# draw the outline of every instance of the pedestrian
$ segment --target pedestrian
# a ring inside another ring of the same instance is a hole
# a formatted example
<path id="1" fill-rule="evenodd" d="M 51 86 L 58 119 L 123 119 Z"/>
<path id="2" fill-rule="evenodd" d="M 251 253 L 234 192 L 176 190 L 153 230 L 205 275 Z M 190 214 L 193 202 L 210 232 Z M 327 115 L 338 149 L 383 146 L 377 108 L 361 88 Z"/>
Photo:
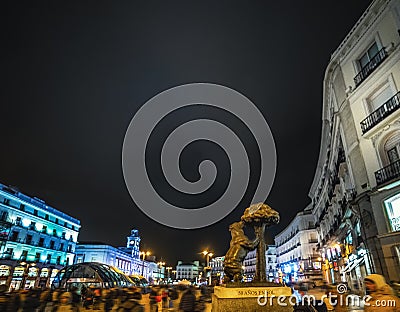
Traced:
<path id="1" fill-rule="evenodd" d="M 36 310 L 40 305 L 39 295 L 38 291 L 37 291 L 33 289 L 29 289 L 27 293 L 26 294 L 26 298 L 24 302 L 23 301 L 22 312 L 35 312 Z"/>
<path id="2" fill-rule="evenodd" d="M 193 312 L 195 311 L 196 301 L 196 297 L 194 292 L 195 290 L 193 286 L 190 286 L 183 294 L 181 298 L 181 300 L 179 306 L 180 309 L 185 312 Z"/>
<path id="3" fill-rule="evenodd" d="M 8 293 L 5 291 L 7 291 L 7 287 L 5 284 L 1 284 L 3 285 L 0 285 L 0 311 L 8 311 L 8 305 L 10 301 L 10 297 Z"/>
<path id="4" fill-rule="evenodd" d="M 372 298 L 366 302 L 364 308 L 365 312 L 400 312 L 400 299 L 394 295 L 394 290 L 387 284 L 385 279 L 383 275 L 377 274 L 372 274 L 365 277 L 364 281 L 366 289 L 366 293 Z"/>
<path id="5" fill-rule="evenodd" d="M 93 310 L 100 310 L 101 298 L 101 292 L 100 288 L 95 288 L 93 292 Z"/>
<path id="6" fill-rule="evenodd" d="M 72 297 L 72 304 L 79 308 L 81 303 L 81 296 L 78 292 L 79 288 L 75 286 L 71 286 L 70 290 Z"/>
<path id="7" fill-rule="evenodd" d="M 86 310 L 90 308 L 88 307 L 91 305 L 93 305 L 93 290 L 92 292 L 93 286 L 90 286 L 90 287 L 86 289 L 83 300 L 83 306 Z"/>
<path id="8" fill-rule="evenodd" d="M 175 287 L 171 287 L 168 289 L 169 305 L 169 309 L 173 309 L 175 306 L 175 302 L 179 297 L 179 296 L 178 292 Z"/>
<path id="9" fill-rule="evenodd" d="M 72 302 L 72 294 L 69 292 L 65 292 L 61 294 L 59 298 L 59 302 L 55 307 L 52 312 L 79 312 L 79 308 L 75 305 Z"/>
<path id="10" fill-rule="evenodd" d="M 40 301 L 40 305 L 38 309 L 38 312 L 45 312 L 46 308 L 46 307 L 52 300 L 52 294 L 50 289 L 48 288 L 43 288 L 41 292 L 39 297 Z"/>
<path id="11" fill-rule="evenodd" d="M 142 294 L 140 292 L 134 291 L 136 292 L 129 291 L 127 295 L 127 300 L 124 301 L 120 307 L 118 307 L 117 312 L 144 312 L 145 310 L 144 306 L 140 303 L 140 302 L 142 298 Z"/>
<path id="12" fill-rule="evenodd" d="M 150 308 L 151 312 L 158 312 L 158 304 L 161 300 L 161 295 L 158 287 L 156 286 L 152 286 L 151 291 L 149 296 L 150 302 Z"/>

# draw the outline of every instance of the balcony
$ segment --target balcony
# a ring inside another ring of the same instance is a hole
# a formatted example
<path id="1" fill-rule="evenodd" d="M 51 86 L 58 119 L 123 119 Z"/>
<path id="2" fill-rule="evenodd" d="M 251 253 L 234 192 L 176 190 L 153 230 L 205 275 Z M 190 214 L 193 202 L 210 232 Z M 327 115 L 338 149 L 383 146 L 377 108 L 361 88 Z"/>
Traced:
<path id="1" fill-rule="evenodd" d="M 357 87 L 375 70 L 384 60 L 387 56 L 387 54 L 385 48 L 382 48 L 360 71 L 354 78 L 355 86 Z"/>
<path id="2" fill-rule="evenodd" d="M 387 117 L 400 108 L 400 92 L 396 94 L 377 109 L 373 112 L 360 123 L 362 131 L 362 134 L 364 134 Z"/>
<path id="3" fill-rule="evenodd" d="M 397 160 L 389 165 L 375 172 L 375 177 L 377 185 L 380 185 L 393 179 L 398 178 L 400 177 L 400 160 Z"/>

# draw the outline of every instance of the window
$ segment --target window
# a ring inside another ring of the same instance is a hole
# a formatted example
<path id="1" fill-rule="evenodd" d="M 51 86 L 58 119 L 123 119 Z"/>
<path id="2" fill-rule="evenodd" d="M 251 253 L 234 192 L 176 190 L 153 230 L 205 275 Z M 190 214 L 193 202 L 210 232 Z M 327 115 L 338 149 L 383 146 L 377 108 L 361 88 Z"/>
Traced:
<path id="1" fill-rule="evenodd" d="M 4 253 L 3 258 L 6 259 L 10 259 L 12 258 L 14 249 L 12 248 L 7 248 L 7 249 Z"/>
<path id="2" fill-rule="evenodd" d="M 370 113 L 371 113 L 380 107 L 385 103 L 391 98 L 393 97 L 394 93 L 391 88 L 389 84 L 387 84 L 381 88 L 375 93 L 368 98 L 368 104 Z"/>
<path id="3" fill-rule="evenodd" d="M 369 48 L 369 49 L 360 56 L 356 62 L 358 72 L 354 79 L 356 87 L 370 75 L 385 59 L 387 55 L 385 49 L 379 48 L 377 43 L 375 41 Z"/>
<path id="4" fill-rule="evenodd" d="M 50 243 L 50 249 L 54 249 L 54 246 L 55 242 L 51 240 Z"/>
<path id="5" fill-rule="evenodd" d="M 37 216 L 38 214 L 38 210 L 36 209 L 34 209 L 34 215 Z"/>
<path id="6" fill-rule="evenodd" d="M 16 242 L 18 239 L 19 232 L 17 231 L 13 231 L 11 236 L 10 240 Z"/>
<path id="7" fill-rule="evenodd" d="M 384 149 L 388 164 L 392 164 L 400 159 L 400 132 L 396 132 L 388 138 L 384 144 Z"/>
<path id="8" fill-rule="evenodd" d="M 388 158 L 390 163 L 392 163 L 398 160 L 399 160 L 399 156 L 398 147 L 396 146 L 392 148 L 387 151 Z"/>
<path id="9" fill-rule="evenodd" d="M 32 235 L 28 235 L 27 234 L 25 243 L 27 244 L 31 244 L 32 242 Z"/>
<path id="10" fill-rule="evenodd" d="M 27 256 L 28 252 L 28 250 L 23 250 L 21 254 L 20 260 L 26 261 Z"/>
<path id="11" fill-rule="evenodd" d="M 370 48 L 360 57 L 358 61 L 360 68 L 359 68 L 360 70 L 366 66 L 379 51 L 378 47 L 376 42 L 374 42 Z"/>
<path id="12" fill-rule="evenodd" d="M 44 238 L 40 238 L 38 244 L 39 247 L 43 247 L 44 245 Z"/>

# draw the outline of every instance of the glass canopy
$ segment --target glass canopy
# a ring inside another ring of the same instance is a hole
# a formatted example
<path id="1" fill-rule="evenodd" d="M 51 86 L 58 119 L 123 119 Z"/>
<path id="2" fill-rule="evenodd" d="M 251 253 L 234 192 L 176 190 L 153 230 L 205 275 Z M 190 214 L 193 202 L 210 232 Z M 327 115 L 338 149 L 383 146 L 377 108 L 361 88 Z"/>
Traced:
<path id="1" fill-rule="evenodd" d="M 57 288 L 68 289 L 73 286 L 78 287 L 80 290 L 84 284 L 86 288 L 90 286 L 105 288 L 118 287 L 128 287 L 136 284 L 131 279 L 116 268 L 105 264 L 93 262 L 87 262 L 68 266 L 65 267 L 56 275 L 52 284 L 52 288 Z"/>

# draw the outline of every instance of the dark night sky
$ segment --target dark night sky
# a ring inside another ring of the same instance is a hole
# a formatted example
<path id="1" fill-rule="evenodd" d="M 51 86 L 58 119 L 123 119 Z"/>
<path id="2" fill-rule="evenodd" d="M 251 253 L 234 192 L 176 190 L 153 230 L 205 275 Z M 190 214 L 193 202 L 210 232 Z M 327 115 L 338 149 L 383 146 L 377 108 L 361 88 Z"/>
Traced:
<path id="1" fill-rule="evenodd" d="M 278 161 L 277 173 L 273 188 L 266 202 L 281 213 L 281 223 L 271 229 L 271 237 L 287 226 L 293 216 L 309 203 L 308 192 L 313 178 L 319 151 L 323 76 L 331 54 L 368 6 L 369 0 L 335 1 L 289 1 L 283 2 L 261 1 L 197 1 L 167 2 L 55 1 L 9 2 L 2 6 L 2 56 L 1 129 L 0 178 L 1 183 L 17 186 L 22 192 L 44 199 L 48 204 L 81 220 L 80 240 L 102 241 L 117 246 L 123 245 L 132 227 L 139 230 L 144 248 L 148 249 L 171 265 L 175 265 L 177 259 L 187 260 L 202 259 L 197 253 L 207 247 L 222 256 L 228 248 L 230 236 L 227 229 L 229 224 L 238 220 L 252 195 L 251 188 L 240 205 L 228 217 L 209 227 L 197 230 L 177 230 L 160 225 L 147 217 L 135 206 L 125 186 L 121 165 L 121 149 L 126 129 L 135 112 L 149 99 L 162 91 L 178 85 L 194 82 L 209 82 L 224 85 L 241 92 L 256 104 L 267 120 L 275 139 Z M 187 149 L 182 157 L 182 172 L 189 179 L 196 180 L 198 159 L 209 158 L 221 163 L 221 168 L 227 167 L 218 147 L 202 142 Z M 206 198 L 186 201 L 181 205 L 199 206 L 220 194 L 228 178 L 225 170 L 219 169 L 217 188 Z M 186 117 L 197 118 L 200 112 L 192 111 L 178 112 L 176 117 L 164 122 L 160 129 L 176 126 Z M 211 109 L 209 113 L 224 122 L 224 116 Z M 226 116 L 226 123 L 235 128 L 235 121 Z M 158 154 L 149 161 L 159 161 Z M 162 180 L 161 172 L 154 175 Z"/>

